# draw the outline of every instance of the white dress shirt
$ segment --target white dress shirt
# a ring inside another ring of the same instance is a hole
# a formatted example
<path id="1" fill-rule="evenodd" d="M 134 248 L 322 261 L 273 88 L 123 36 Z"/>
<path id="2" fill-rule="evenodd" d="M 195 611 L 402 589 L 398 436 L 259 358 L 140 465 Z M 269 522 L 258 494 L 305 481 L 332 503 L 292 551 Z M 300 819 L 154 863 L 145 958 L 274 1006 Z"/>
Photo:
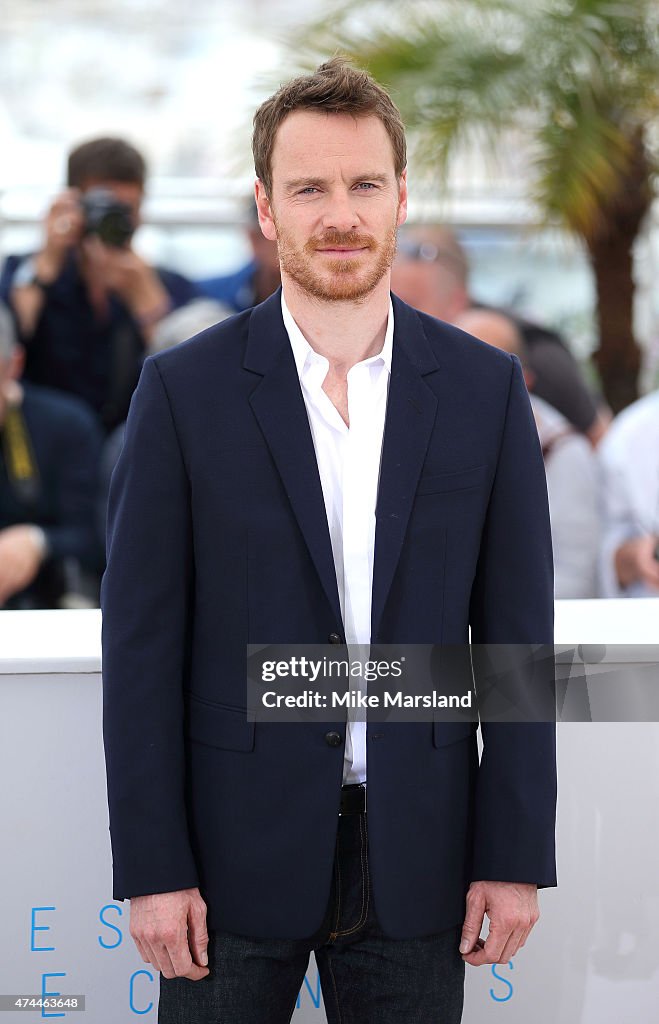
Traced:
<path id="1" fill-rule="evenodd" d="M 393 342 L 393 310 L 391 301 L 382 352 L 354 365 L 347 374 L 349 428 L 322 387 L 330 362 L 312 349 L 288 310 L 283 291 L 281 297 L 283 320 L 290 340 L 311 429 L 326 511 L 345 635 L 350 657 L 368 658 L 371 633 L 371 615 L 375 528 L 375 514 Z M 366 723 L 354 721 L 349 716 L 344 756 L 343 783 L 366 782 Z M 359 688 L 351 682 L 351 689 Z"/>

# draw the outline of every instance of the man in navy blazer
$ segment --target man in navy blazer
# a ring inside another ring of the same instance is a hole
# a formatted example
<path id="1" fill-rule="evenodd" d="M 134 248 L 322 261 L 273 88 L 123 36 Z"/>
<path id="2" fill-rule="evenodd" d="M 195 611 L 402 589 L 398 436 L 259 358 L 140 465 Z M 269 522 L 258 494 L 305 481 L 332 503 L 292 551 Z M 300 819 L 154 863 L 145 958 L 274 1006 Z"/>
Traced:
<path id="1" fill-rule="evenodd" d="M 537 887 L 554 885 L 555 741 L 553 725 L 482 723 L 482 759 L 471 723 L 254 723 L 246 715 L 246 644 L 468 643 L 507 644 L 548 644 L 553 640 L 552 552 L 543 462 L 519 361 L 403 304 L 388 292 L 397 227 L 406 217 L 405 139 L 400 116 L 385 91 L 366 74 L 337 58 L 281 88 L 255 114 L 256 197 L 262 231 L 278 243 L 284 291 L 144 364 L 110 491 L 107 569 L 102 583 L 104 728 L 116 899 L 131 898 L 131 931 L 143 959 L 161 971 L 160 1022 L 289 1022 L 311 949 L 316 954 L 328 1021 L 460 1021 L 465 965 L 510 961 L 538 918 Z M 485 913 L 491 921 L 487 939 L 479 939 Z"/>

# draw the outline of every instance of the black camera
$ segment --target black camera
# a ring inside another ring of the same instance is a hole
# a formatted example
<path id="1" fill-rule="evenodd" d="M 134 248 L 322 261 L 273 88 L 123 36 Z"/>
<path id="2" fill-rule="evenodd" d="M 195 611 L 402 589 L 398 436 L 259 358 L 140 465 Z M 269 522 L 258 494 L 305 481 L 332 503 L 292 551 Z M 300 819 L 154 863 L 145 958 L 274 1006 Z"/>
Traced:
<path id="1" fill-rule="evenodd" d="M 83 196 L 81 202 L 85 217 L 85 234 L 95 234 L 105 245 L 116 248 L 123 248 L 128 244 L 134 233 L 136 227 L 133 210 L 130 206 L 117 200 L 112 191 L 108 189 L 98 187 L 90 189 Z"/>

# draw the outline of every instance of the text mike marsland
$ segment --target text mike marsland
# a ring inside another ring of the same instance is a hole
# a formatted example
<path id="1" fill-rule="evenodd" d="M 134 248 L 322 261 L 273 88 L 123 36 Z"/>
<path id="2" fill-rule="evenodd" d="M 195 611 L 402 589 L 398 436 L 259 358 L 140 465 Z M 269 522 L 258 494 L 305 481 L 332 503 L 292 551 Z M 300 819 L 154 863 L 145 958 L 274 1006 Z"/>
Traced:
<path id="1" fill-rule="evenodd" d="M 265 691 L 261 699 L 264 708 L 351 708 L 355 709 L 382 708 L 472 708 L 472 690 L 460 695 L 456 694 L 448 695 L 435 691 L 423 694 L 407 694 L 400 691 L 389 692 L 385 691 L 381 694 L 365 694 L 358 690 L 325 693 L 315 690 L 306 690 L 298 694 L 279 694 L 274 691 Z"/>

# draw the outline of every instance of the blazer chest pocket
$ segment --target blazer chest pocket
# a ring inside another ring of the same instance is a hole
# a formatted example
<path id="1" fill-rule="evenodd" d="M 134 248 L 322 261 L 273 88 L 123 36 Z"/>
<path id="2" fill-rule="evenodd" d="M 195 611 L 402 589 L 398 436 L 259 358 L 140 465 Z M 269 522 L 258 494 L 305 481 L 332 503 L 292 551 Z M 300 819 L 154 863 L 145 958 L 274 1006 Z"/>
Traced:
<path id="1" fill-rule="evenodd" d="M 417 495 L 442 493 L 469 489 L 479 486 L 484 478 L 485 466 L 477 466 L 471 468 L 457 471 L 425 476 L 421 476 L 417 489 Z"/>
<path id="2" fill-rule="evenodd" d="M 194 741 L 210 746 L 226 750 L 241 751 L 252 751 L 254 746 L 255 723 L 247 721 L 245 710 L 237 709 L 214 703 L 188 694 L 186 698 L 186 735 Z"/>

